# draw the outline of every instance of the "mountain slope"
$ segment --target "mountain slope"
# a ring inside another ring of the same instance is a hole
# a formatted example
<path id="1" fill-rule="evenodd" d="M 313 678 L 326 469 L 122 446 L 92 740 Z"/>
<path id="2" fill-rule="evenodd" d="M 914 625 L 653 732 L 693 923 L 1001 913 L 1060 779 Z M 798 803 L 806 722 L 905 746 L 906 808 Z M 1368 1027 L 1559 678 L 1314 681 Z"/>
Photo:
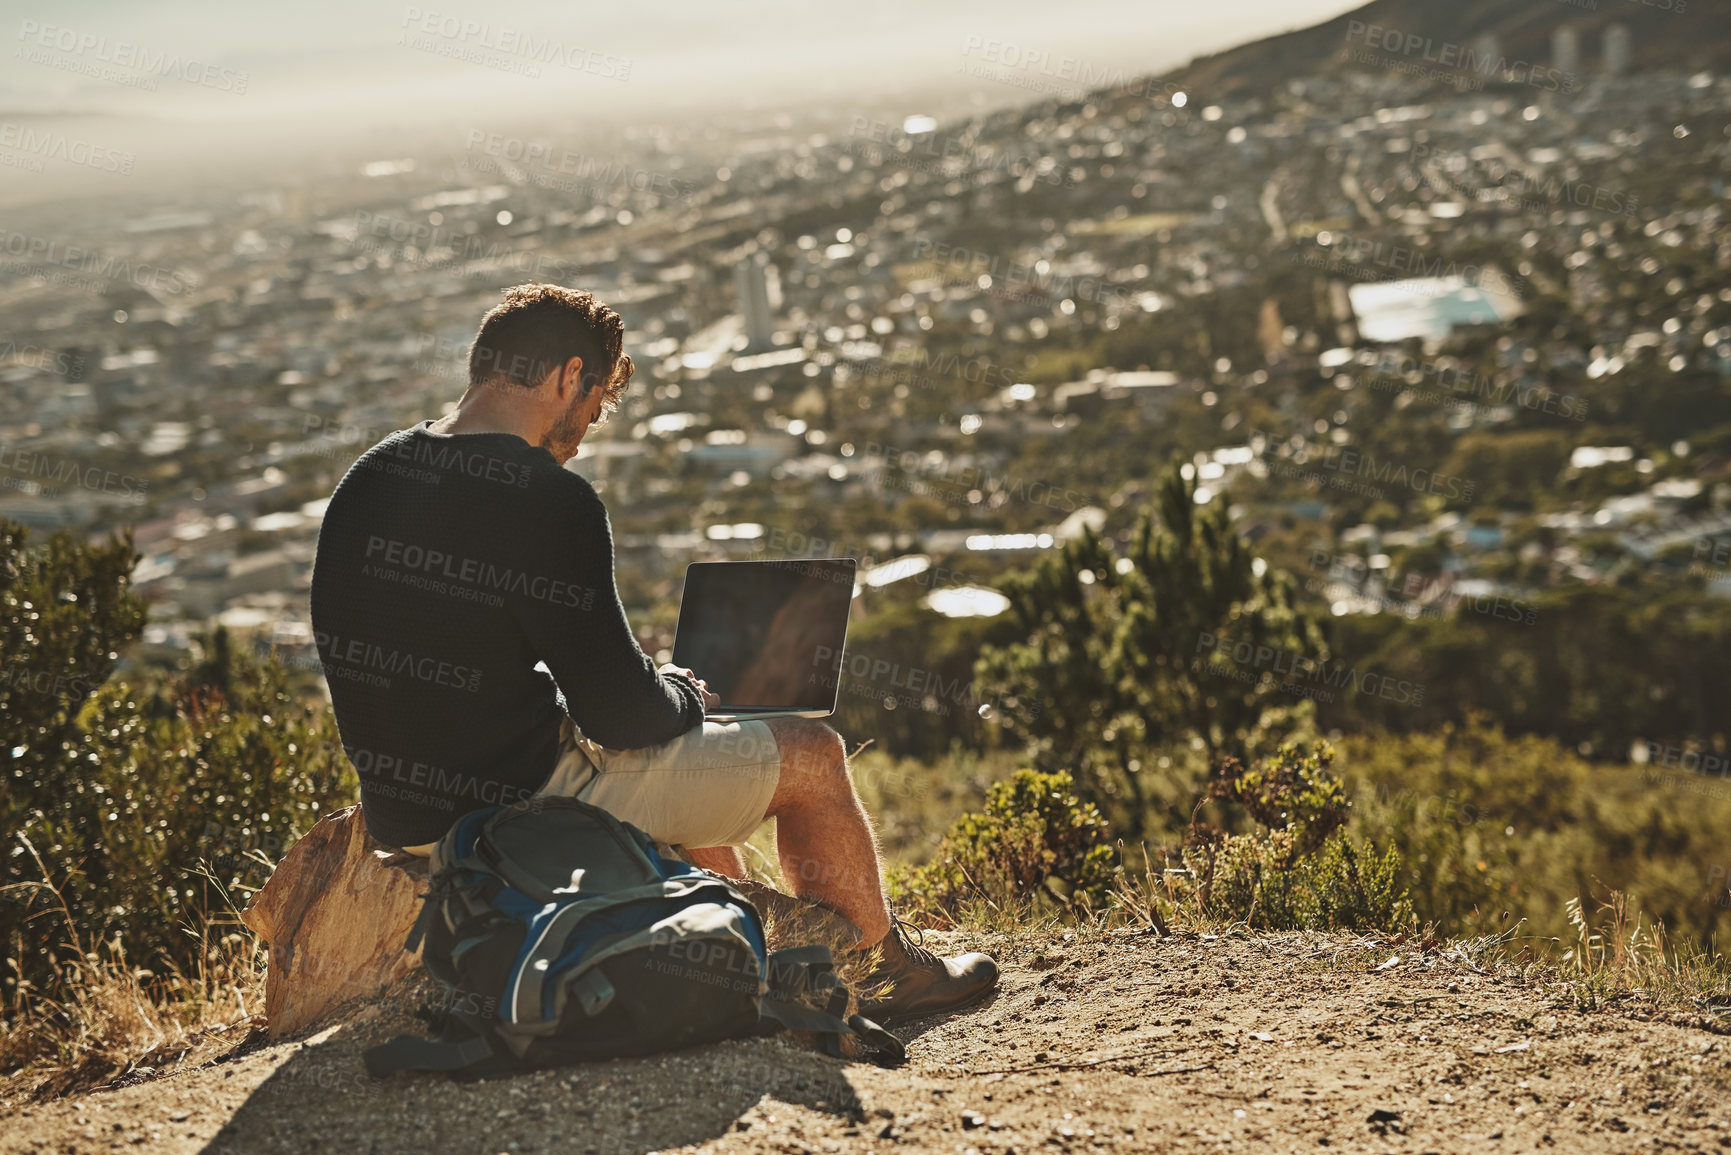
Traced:
<path id="1" fill-rule="evenodd" d="M 1367 48 L 1388 59 L 1423 62 L 1425 48 L 1396 52 L 1365 42 L 1369 25 L 1428 40 L 1434 60 L 1448 43 L 1464 48 L 1486 34 L 1498 37 L 1501 54 L 1511 62 L 1552 65 L 1551 35 L 1567 24 L 1579 35 L 1582 73 L 1599 72 L 1604 31 L 1618 22 L 1630 29 L 1635 70 L 1724 68 L 1731 60 L 1731 5 L 1721 0 L 1655 0 L 1655 4 L 1683 6 L 1682 12 L 1627 0 L 1582 0 L 1598 6 L 1592 10 L 1563 3 L 1528 0 L 1456 0 L 1446 5 L 1430 0 L 1377 0 L 1360 8 L 1318 25 L 1255 42 L 1191 62 L 1169 76 L 1205 99 L 1270 90 L 1298 78 L 1354 71 L 1378 71 L 1378 66 L 1348 60 L 1349 51 Z"/>

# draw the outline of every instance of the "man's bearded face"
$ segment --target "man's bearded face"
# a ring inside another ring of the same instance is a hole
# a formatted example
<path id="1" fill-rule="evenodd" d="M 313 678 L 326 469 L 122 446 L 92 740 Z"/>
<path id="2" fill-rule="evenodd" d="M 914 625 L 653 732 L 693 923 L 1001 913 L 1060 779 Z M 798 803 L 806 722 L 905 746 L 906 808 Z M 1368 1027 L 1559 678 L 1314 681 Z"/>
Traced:
<path id="1" fill-rule="evenodd" d="M 543 437 L 540 444 L 562 463 L 575 454 L 588 426 L 582 415 L 592 399 L 592 393 L 600 386 L 594 386 L 590 392 L 576 395 L 567 409 Z"/>

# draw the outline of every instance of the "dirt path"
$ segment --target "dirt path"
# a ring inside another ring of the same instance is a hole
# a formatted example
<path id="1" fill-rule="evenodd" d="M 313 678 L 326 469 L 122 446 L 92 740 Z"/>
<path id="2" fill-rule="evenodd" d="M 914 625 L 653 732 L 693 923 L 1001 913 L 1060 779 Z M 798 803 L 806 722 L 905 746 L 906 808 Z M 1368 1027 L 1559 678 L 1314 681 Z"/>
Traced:
<path id="1" fill-rule="evenodd" d="M 1731 1153 L 1731 1036 L 1690 1025 L 1554 1006 L 1544 993 L 1483 975 L 1459 956 L 1314 936 L 1156 938 L 1122 933 L 1099 938 L 995 943 L 1007 965 L 1002 993 L 974 1011 L 909 1027 L 910 1063 L 896 1071 L 834 1061 L 780 1040 L 744 1040 L 662 1057 L 573 1068 L 466 1086 L 423 1075 L 372 1084 L 358 1063 L 363 1046 L 418 1024 L 387 1002 L 306 1040 L 254 1047 L 158 1073 L 147 1082 L 44 1104 L 6 1104 L 0 1151 L 331 1152 L 353 1153 L 722 1152 L 1193 1150 L 1443 1152 L 1686 1150 Z"/>

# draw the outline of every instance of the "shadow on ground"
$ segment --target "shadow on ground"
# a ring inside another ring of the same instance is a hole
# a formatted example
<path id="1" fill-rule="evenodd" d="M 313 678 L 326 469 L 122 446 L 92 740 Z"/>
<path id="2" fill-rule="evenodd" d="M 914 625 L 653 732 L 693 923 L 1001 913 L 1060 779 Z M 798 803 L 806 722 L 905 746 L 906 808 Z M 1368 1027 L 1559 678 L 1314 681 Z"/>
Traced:
<path id="1" fill-rule="evenodd" d="M 367 1047 L 401 1032 L 426 1033 L 419 1020 L 386 1004 L 364 1011 L 360 1019 L 316 1034 L 301 1044 L 247 1098 L 203 1151 L 228 1155 L 326 1150 L 383 1155 L 396 1152 L 645 1152 L 703 1142 L 749 1126 L 749 1118 L 764 1097 L 822 1112 L 843 1127 L 864 1123 L 864 1113 L 849 1075 L 861 1068 L 815 1053 L 787 1037 L 736 1040 L 640 1059 L 614 1060 L 463 1084 L 427 1073 L 404 1073 L 376 1082 L 363 1069 L 361 1054 Z"/>

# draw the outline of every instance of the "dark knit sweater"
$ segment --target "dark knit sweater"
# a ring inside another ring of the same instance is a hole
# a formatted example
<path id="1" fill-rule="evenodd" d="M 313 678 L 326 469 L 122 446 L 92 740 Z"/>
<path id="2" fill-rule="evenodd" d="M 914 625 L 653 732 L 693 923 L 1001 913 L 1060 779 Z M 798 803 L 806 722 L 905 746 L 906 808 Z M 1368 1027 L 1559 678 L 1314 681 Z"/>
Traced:
<path id="1" fill-rule="evenodd" d="M 396 847 L 432 842 L 468 810 L 530 798 L 546 781 L 556 760 L 561 719 L 568 713 L 583 734 L 605 748 L 628 749 L 660 744 L 702 723 L 702 695 L 688 678 L 659 675 L 628 626 L 615 584 L 611 531 L 605 508 L 590 484 L 514 434 L 431 434 L 428 422 L 385 438 L 357 461 L 338 485 L 323 519 L 311 591 L 312 620 L 344 747 L 359 773 L 368 831 Z"/>

